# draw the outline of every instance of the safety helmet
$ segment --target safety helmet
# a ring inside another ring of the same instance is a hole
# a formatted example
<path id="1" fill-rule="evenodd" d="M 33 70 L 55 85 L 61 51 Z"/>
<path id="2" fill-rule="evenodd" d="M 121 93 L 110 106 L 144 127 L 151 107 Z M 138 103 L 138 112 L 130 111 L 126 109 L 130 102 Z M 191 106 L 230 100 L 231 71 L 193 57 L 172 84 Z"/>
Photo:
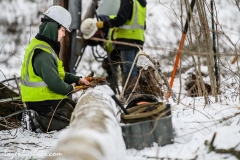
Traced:
<path id="1" fill-rule="evenodd" d="M 81 24 L 81 31 L 83 34 L 83 38 L 85 39 L 89 39 L 96 33 L 98 29 L 96 25 L 97 21 L 97 19 L 95 18 L 88 18 L 84 20 Z"/>
<path id="2" fill-rule="evenodd" d="M 43 14 L 55 21 L 59 23 L 61 25 L 66 28 L 67 31 L 71 32 L 70 29 L 70 27 L 72 19 L 71 14 L 64 8 L 60 6 L 53 6 L 51 7 L 45 12 Z"/>

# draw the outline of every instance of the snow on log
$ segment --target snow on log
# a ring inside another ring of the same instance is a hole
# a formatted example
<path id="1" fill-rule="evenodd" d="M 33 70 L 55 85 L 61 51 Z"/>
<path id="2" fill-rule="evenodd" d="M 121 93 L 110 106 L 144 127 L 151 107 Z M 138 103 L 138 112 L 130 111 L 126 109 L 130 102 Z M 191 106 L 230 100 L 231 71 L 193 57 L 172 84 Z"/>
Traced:
<path id="1" fill-rule="evenodd" d="M 122 134 L 121 128 L 118 121 L 116 117 L 118 111 L 116 105 L 114 101 L 111 97 L 112 91 L 107 85 L 102 85 L 94 88 L 88 89 L 80 98 L 72 115 L 70 125 L 60 136 L 58 142 L 51 152 L 54 153 L 60 153 L 63 155 L 61 156 L 46 157 L 47 160 L 67 159 L 90 160 L 121 160 L 126 159 L 126 149 Z"/>

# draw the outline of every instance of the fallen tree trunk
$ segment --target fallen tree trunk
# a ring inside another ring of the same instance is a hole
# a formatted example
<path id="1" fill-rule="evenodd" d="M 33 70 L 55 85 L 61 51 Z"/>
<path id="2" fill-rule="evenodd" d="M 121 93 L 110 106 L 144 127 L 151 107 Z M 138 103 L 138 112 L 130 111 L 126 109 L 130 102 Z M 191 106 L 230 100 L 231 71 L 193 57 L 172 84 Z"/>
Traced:
<path id="1" fill-rule="evenodd" d="M 47 157 L 47 160 L 66 159 L 91 160 L 121 160 L 126 159 L 125 154 L 126 149 L 125 144 L 123 139 L 120 125 L 116 118 L 117 108 L 115 103 L 111 97 L 112 92 L 109 87 L 105 85 L 106 86 L 99 86 L 92 89 L 88 89 L 81 97 L 78 102 L 72 116 L 69 128 L 64 131 L 59 138 L 59 141 L 56 145 L 52 152 L 55 153 L 61 153 L 63 156 Z"/>

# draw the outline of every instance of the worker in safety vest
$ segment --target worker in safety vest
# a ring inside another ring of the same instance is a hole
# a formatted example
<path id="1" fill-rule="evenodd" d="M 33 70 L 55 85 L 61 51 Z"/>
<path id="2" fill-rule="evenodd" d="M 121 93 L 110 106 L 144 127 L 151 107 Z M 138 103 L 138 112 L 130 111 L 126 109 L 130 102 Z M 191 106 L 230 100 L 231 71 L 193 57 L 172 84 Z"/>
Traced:
<path id="1" fill-rule="evenodd" d="M 120 51 L 120 54 L 123 66 L 123 79 L 126 79 L 131 70 L 131 66 L 139 50 L 137 46 L 138 45 L 142 46 L 144 43 L 145 38 L 144 37 L 144 31 L 146 27 L 145 23 L 146 15 L 146 0 L 121 0 L 120 7 L 117 14 L 115 18 L 107 20 L 101 21 L 97 21 L 96 23 L 96 27 L 105 29 L 106 28 L 115 28 L 113 39 L 122 42 L 127 42 L 135 45 L 136 43 L 136 46 L 130 46 L 122 44 L 116 44 L 116 48 Z M 130 75 L 130 79 L 127 85 L 127 87 L 125 93 L 125 97 L 128 97 L 130 91 L 131 92 L 132 92 L 133 86 L 136 82 L 138 73 L 137 72 L 137 67 L 135 63 L 134 66 L 133 70 Z"/>
<path id="2" fill-rule="evenodd" d="M 21 75 L 20 84 L 22 100 L 31 112 L 27 112 L 24 116 L 29 116 L 31 127 L 27 126 L 26 128 L 36 132 L 43 132 L 64 129 L 69 123 L 73 110 L 75 106 L 75 102 L 71 100 L 67 97 L 68 94 L 76 92 L 78 89 L 75 88 L 76 85 L 89 85 L 89 82 L 83 78 L 64 71 L 63 62 L 59 59 L 60 43 L 61 39 L 65 36 L 65 29 L 70 33 L 71 15 L 67 10 L 60 6 L 52 6 L 44 13 L 45 17 L 41 19 L 42 22 L 39 27 L 39 32 L 31 41 L 26 50 L 23 63 L 21 69 Z"/>
<path id="3" fill-rule="evenodd" d="M 87 42 L 88 45 L 93 46 L 100 45 L 107 53 L 108 57 L 103 60 L 102 62 L 102 66 L 105 70 L 107 74 L 106 80 L 108 81 L 111 88 L 114 92 L 116 95 L 117 91 L 117 86 L 118 88 L 116 81 L 118 81 L 117 75 L 118 67 L 121 66 L 120 63 L 121 62 L 120 55 L 113 43 L 107 42 L 97 41 L 91 40 Z M 113 38 L 115 28 L 108 29 L 110 28 L 98 29 L 96 25 L 97 19 L 98 18 L 86 18 L 81 24 L 81 31 L 83 35 L 83 38 L 87 40 L 93 37 L 99 38 L 103 38 L 111 41 Z M 113 14 L 113 16 L 103 15 L 98 15 L 98 17 L 101 21 L 108 20 L 115 17 Z M 110 64 L 111 66 L 112 64 L 112 70 L 111 68 Z"/>

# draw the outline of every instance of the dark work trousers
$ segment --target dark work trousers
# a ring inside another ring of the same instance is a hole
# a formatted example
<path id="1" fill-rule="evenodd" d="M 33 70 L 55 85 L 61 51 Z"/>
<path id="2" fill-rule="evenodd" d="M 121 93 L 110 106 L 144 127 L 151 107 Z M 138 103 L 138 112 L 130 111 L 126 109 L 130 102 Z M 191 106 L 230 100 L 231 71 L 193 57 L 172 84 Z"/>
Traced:
<path id="1" fill-rule="evenodd" d="M 107 75 L 106 79 L 108 82 L 110 87 L 114 92 L 116 95 L 117 91 L 117 87 L 119 86 L 116 86 L 118 79 L 118 73 L 117 73 L 119 65 L 121 68 L 122 71 L 122 68 L 120 54 L 116 51 L 118 50 L 114 50 L 111 54 L 107 56 L 111 56 L 106 58 L 105 58 L 103 62 L 102 61 L 102 66 L 105 71 L 106 71 Z M 110 58 L 110 63 L 109 61 Z M 112 64 L 112 69 L 111 67 Z M 113 68 L 113 72 L 112 70 Z"/>
<path id="2" fill-rule="evenodd" d="M 70 121 L 71 115 L 75 107 L 76 103 L 70 99 L 65 99 L 61 100 L 51 100 L 40 102 L 30 102 L 26 103 L 28 109 L 30 109 L 35 111 L 38 113 L 38 117 L 36 117 L 37 120 L 40 125 L 43 132 L 56 130 L 60 130 L 68 126 Z"/>

